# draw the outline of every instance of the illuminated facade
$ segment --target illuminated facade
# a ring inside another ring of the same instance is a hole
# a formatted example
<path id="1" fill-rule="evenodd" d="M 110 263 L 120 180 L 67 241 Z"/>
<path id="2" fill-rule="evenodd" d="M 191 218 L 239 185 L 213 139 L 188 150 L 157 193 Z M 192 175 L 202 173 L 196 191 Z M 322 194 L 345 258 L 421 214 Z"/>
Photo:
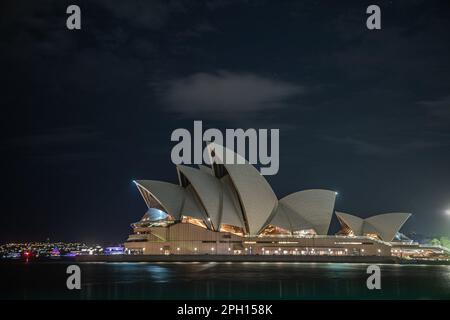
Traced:
<path id="1" fill-rule="evenodd" d="M 176 166 L 179 180 L 179 184 L 150 180 L 139 180 L 134 182 L 149 210 L 139 222 L 132 224 L 133 232 L 124 245 L 128 253 L 145 254 L 243 254 L 276 255 L 282 254 L 297 255 L 343 255 L 392 256 L 392 240 L 410 214 L 399 213 L 380 215 L 365 219 L 342 213 L 336 213 L 342 227 L 341 233 L 332 236 L 327 235 L 334 209 L 335 200 L 337 193 L 329 190 L 315 189 L 296 192 L 278 200 L 271 187 L 262 175 L 244 159 L 241 164 L 227 164 L 224 158 L 239 156 L 217 144 L 209 144 L 208 149 L 212 166 L 201 165 L 197 168 L 180 165 Z"/>

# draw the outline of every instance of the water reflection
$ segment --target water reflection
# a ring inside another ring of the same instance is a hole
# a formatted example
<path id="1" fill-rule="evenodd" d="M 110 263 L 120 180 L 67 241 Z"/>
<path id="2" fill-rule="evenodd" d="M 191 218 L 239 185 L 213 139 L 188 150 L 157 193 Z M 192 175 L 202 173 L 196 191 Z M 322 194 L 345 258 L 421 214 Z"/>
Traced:
<path id="1" fill-rule="evenodd" d="M 169 281 L 170 270 L 166 267 L 159 266 L 157 265 L 146 266 L 146 271 L 148 272 L 150 276 L 155 282 L 159 282 L 163 283 Z"/>
<path id="2" fill-rule="evenodd" d="M 390 265 L 382 265 L 382 275 L 383 291 L 368 291 L 366 287 L 367 276 L 366 271 L 367 265 L 361 264 L 275 263 L 245 263 L 208 263 L 186 264 L 182 263 L 150 264 L 144 264 L 114 265 L 115 271 L 114 278 L 120 279 L 110 284 L 115 288 L 107 290 L 108 294 L 114 292 L 114 298 L 150 298 L 209 299 L 215 298 L 234 299 L 262 299 L 266 298 L 285 299 L 341 299 L 364 298 L 374 299 L 383 298 L 421 298 L 433 295 L 449 297 L 448 278 L 448 267 L 437 267 L 431 266 L 427 268 L 412 266 L 404 266 L 398 267 Z M 127 280 L 129 288 L 124 292 L 121 288 L 122 280 Z"/>
<path id="3" fill-rule="evenodd" d="M 275 263 L 271 262 L 259 263 L 208 263 L 198 262 L 196 263 L 81 263 L 82 275 L 82 290 L 78 292 L 69 292 L 65 287 L 66 274 L 65 269 L 67 265 L 63 263 L 29 264 L 19 267 L 0 265 L 0 292 L 7 292 L 9 296 L 1 298 L 15 299 L 42 299 L 49 298 L 72 299 L 293 299 L 414 299 L 429 298 L 450 299 L 450 266 L 381 265 L 382 283 L 382 290 L 368 290 L 366 286 L 368 264 Z M 21 279 L 20 283 L 9 281 L 8 279 Z"/>

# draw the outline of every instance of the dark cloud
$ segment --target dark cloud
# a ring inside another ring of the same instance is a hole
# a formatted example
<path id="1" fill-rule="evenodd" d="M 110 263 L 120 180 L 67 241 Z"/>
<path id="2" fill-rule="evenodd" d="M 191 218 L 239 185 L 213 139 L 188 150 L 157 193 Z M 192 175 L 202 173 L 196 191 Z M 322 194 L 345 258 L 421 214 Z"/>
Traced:
<path id="1" fill-rule="evenodd" d="M 182 31 L 177 34 L 180 37 L 194 38 L 198 38 L 205 34 L 214 33 L 218 32 L 218 29 L 211 24 L 207 22 L 203 22 L 198 24 L 191 28 Z"/>
<path id="2" fill-rule="evenodd" d="M 286 101 L 294 97 L 305 93 L 305 89 L 303 86 L 250 73 L 237 73 L 225 71 L 214 73 L 197 73 L 184 78 L 173 80 L 167 83 L 167 88 L 162 91 L 162 99 L 168 106 L 168 110 L 187 115 L 199 115 L 206 118 L 224 117 L 229 118 L 233 118 L 236 116 L 235 112 L 243 113 L 264 111 L 266 110 L 282 108 L 286 106 Z"/>
<path id="3" fill-rule="evenodd" d="M 426 101 L 421 101 L 420 100 L 419 105 L 425 106 L 431 114 L 432 115 L 437 118 L 443 120 L 448 120 L 450 117 L 450 96 L 446 96 L 439 99 Z"/>

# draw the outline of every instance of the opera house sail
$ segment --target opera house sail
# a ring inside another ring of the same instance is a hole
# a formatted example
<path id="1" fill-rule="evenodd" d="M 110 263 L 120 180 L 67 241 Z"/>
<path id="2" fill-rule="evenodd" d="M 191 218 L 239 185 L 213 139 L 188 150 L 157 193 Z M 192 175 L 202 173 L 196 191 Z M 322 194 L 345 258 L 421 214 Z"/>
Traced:
<path id="1" fill-rule="evenodd" d="M 364 235 L 378 238 L 385 241 L 393 241 L 396 235 L 404 223 L 405 223 L 412 214 L 406 213 L 389 213 L 376 215 L 369 218 L 363 219 L 356 216 L 340 212 L 336 212 L 336 216 L 337 216 L 342 228 L 340 233 L 348 235 L 355 235 L 362 236 Z"/>
<path id="2" fill-rule="evenodd" d="M 210 166 L 200 164 L 197 168 L 177 164 L 178 184 L 152 180 L 138 180 L 134 182 L 147 206 L 148 210 L 139 222 L 132 224 L 133 232 L 125 243 L 126 251 L 131 254 L 169 255 L 173 254 L 272 255 L 346 255 L 391 256 L 396 234 L 409 217 L 409 213 L 394 213 L 379 215 L 365 219 L 339 212 L 335 213 L 342 227 L 337 235 L 328 235 L 337 193 L 331 190 L 315 189 L 299 191 L 278 199 L 268 182 L 255 167 L 242 158 L 235 164 L 228 164 L 227 157 L 241 157 L 228 149 L 211 142 L 207 148 L 211 162 Z"/>

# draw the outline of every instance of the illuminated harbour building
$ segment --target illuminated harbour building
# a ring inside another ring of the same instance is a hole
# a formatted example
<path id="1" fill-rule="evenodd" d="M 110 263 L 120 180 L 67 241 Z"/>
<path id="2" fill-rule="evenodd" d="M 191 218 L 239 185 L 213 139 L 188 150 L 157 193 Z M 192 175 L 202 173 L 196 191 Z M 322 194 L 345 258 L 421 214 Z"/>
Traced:
<path id="1" fill-rule="evenodd" d="M 181 254 L 185 255 L 202 254 L 237 255 L 322 255 L 345 256 L 402 256 L 408 252 L 410 256 L 427 256 L 434 257 L 444 253 L 439 248 L 418 246 L 407 239 L 401 239 L 399 230 L 409 217 L 410 213 L 386 213 L 363 219 L 356 216 L 340 212 L 335 212 L 342 229 L 335 235 L 327 235 L 333 214 L 337 192 L 329 190 L 315 189 L 300 191 L 278 199 L 265 178 L 247 161 L 228 149 L 213 143 L 207 147 L 211 161 L 211 166 L 200 165 L 196 168 L 180 165 L 176 167 L 179 180 L 178 184 L 152 180 L 136 180 L 135 184 L 149 209 L 140 221 L 132 224 L 133 232 L 125 243 L 126 252 L 131 254 L 162 255 Z M 233 164 L 226 160 L 231 158 L 235 160 Z"/>

